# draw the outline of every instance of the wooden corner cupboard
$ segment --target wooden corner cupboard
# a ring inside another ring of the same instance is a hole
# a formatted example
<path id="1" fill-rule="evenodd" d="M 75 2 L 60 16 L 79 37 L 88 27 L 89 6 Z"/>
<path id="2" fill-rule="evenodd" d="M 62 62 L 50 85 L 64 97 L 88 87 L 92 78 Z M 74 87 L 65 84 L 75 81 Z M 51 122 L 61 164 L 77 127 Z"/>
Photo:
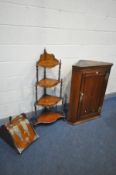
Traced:
<path id="1" fill-rule="evenodd" d="M 72 66 L 72 70 L 71 87 L 70 91 L 69 108 L 68 114 L 67 118 L 69 122 L 76 124 L 77 124 L 84 121 L 95 118 L 100 115 L 104 98 L 105 93 L 109 76 L 112 64 L 113 63 L 100 62 L 96 61 L 84 60 L 80 60 L 77 64 Z"/>

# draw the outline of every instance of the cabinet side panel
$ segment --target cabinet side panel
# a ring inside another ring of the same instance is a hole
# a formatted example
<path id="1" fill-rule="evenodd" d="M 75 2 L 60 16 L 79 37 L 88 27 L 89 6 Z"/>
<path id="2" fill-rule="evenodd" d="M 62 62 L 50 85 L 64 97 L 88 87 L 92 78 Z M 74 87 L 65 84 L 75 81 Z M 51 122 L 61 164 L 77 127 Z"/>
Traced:
<path id="1" fill-rule="evenodd" d="M 81 81 L 81 77 L 82 73 L 80 71 L 76 70 L 73 69 L 72 71 L 71 86 L 70 93 L 69 108 L 68 117 L 68 121 L 73 122 L 77 121 L 77 117 L 78 107 L 80 92 Z"/>

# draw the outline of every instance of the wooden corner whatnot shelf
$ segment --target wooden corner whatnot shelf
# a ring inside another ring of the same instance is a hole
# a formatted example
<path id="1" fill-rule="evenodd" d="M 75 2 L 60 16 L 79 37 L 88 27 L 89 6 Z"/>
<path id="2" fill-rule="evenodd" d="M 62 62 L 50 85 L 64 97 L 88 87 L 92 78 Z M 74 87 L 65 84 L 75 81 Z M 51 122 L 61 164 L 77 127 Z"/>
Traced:
<path id="1" fill-rule="evenodd" d="M 62 92 L 62 81 L 60 77 L 61 73 L 61 61 L 57 60 L 53 54 L 48 54 L 45 49 L 44 51 L 45 52 L 41 55 L 39 60 L 36 65 L 36 96 L 35 109 L 36 119 L 35 124 L 46 123 L 50 123 L 54 122 L 59 119 L 64 117 L 61 112 L 56 111 L 52 111 L 51 108 L 54 108 L 60 102 L 62 102 L 63 105 Z M 56 66 L 59 66 L 58 77 L 57 79 L 52 78 L 48 78 L 46 73 L 47 69 L 50 69 Z M 59 96 L 53 95 L 48 94 L 47 92 L 47 88 L 56 88 L 56 87 L 59 83 L 60 85 L 60 91 Z M 44 73 L 43 78 L 39 80 L 38 73 L 39 67 L 43 67 L 44 71 Z M 45 108 L 44 112 L 38 116 L 37 113 L 37 107 L 40 106 L 41 106 Z M 44 91 L 44 93 L 38 100 L 38 88 L 41 87 L 42 87 Z M 47 108 L 47 112 L 46 110 Z"/>

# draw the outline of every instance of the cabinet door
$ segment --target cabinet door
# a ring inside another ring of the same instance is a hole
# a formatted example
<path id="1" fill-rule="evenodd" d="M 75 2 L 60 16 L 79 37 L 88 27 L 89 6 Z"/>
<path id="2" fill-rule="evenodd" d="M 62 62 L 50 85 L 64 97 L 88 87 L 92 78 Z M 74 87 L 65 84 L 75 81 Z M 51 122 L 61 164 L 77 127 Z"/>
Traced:
<path id="1" fill-rule="evenodd" d="M 106 72 L 108 71 L 100 70 L 96 70 L 92 71 L 88 71 L 84 73 L 83 72 L 82 80 L 80 96 L 78 115 L 78 119 L 84 119 L 89 118 L 93 116 L 99 115 L 101 111 L 101 107 L 102 105 L 105 92 L 107 83 L 107 81 L 109 73 Z"/>

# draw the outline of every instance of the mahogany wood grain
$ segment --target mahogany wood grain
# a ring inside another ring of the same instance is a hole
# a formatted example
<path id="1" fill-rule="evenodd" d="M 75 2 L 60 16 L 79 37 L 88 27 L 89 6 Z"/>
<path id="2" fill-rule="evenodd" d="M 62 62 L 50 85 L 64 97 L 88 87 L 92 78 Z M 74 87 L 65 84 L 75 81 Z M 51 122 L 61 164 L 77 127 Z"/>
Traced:
<path id="1" fill-rule="evenodd" d="M 107 85 L 108 79 L 110 72 L 112 64 L 112 63 L 101 62 L 82 60 L 80 60 L 77 64 L 72 67 L 71 89 L 70 92 L 69 110 L 67 120 L 73 123 L 78 123 L 81 121 L 82 121 L 94 118 L 95 116 L 100 115 L 104 98 L 105 93 Z"/>

